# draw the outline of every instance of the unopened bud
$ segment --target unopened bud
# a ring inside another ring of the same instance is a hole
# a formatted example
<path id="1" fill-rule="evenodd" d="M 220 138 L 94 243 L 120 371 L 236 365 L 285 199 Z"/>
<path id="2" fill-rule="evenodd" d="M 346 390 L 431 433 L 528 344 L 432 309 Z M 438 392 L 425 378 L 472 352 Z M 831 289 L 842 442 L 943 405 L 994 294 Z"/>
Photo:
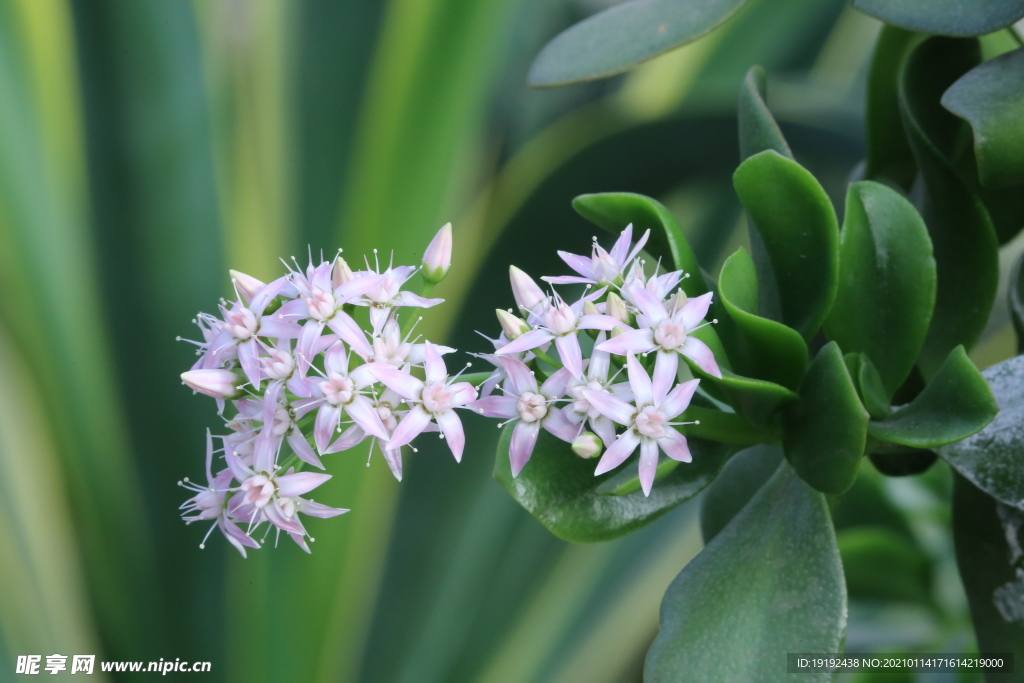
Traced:
<path id="1" fill-rule="evenodd" d="M 620 326 L 616 326 L 611 330 L 609 338 L 613 338 L 621 334 L 624 334 L 627 330 Z"/>
<path id="2" fill-rule="evenodd" d="M 266 284 L 251 276 L 236 270 L 229 270 L 229 273 L 239 295 L 245 304 L 249 304 L 253 298 Z"/>
<path id="3" fill-rule="evenodd" d="M 682 308 L 688 301 L 688 297 L 682 289 L 679 289 L 674 295 L 670 297 L 667 307 L 671 314 L 676 312 Z"/>
<path id="4" fill-rule="evenodd" d="M 511 341 L 528 331 L 530 327 L 524 320 L 502 309 L 496 309 L 496 314 L 506 338 Z"/>
<path id="5" fill-rule="evenodd" d="M 626 325 L 632 325 L 632 316 L 621 296 L 613 292 L 608 294 L 606 302 L 606 314 L 622 322 Z"/>
<path id="6" fill-rule="evenodd" d="M 603 445 L 600 439 L 594 434 L 590 432 L 584 432 L 572 442 L 571 448 L 579 457 L 587 459 L 595 457 L 601 453 L 603 449 Z"/>
<path id="7" fill-rule="evenodd" d="M 182 381 L 190 388 L 197 392 L 219 399 L 234 399 L 242 393 L 238 386 L 246 380 L 231 370 L 219 369 L 199 369 L 185 372 L 181 374 Z"/>
<path id="8" fill-rule="evenodd" d="M 583 313 L 587 315 L 600 315 L 600 312 L 596 305 L 591 301 L 588 300 L 584 302 Z"/>
<path id="9" fill-rule="evenodd" d="M 544 293 L 532 278 L 523 271 L 514 266 L 510 266 L 510 277 L 513 294 L 517 303 L 522 308 L 532 312 L 538 306 L 546 300 Z"/>
<path id="10" fill-rule="evenodd" d="M 355 275 L 343 257 L 339 255 L 335 260 L 332 272 L 332 286 L 336 289 L 342 285 L 354 279 Z"/>
<path id="11" fill-rule="evenodd" d="M 428 246 L 424 253 L 421 273 L 424 280 L 430 284 L 436 284 L 442 281 L 450 270 L 453 243 L 451 223 L 446 223 L 438 232 Z"/>

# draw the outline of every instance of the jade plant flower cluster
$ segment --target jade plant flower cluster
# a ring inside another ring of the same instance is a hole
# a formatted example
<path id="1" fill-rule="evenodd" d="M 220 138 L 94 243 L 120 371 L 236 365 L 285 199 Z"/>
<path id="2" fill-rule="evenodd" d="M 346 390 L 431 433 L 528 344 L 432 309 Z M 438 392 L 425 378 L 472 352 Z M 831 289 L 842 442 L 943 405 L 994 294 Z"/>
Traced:
<path id="1" fill-rule="evenodd" d="M 503 333 L 493 341 L 494 353 L 481 355 L 496 367 L 483 389 L 483 397 L 470 405 L 481 414 L 515 423 L 509 448 L 512 475 L 516 477 L 529 462 L 541 429 L 571 444 L 577 455 L 588 458 L 603 454 L 594 472 L 597 476 L 618 467 L 640 447 L 639 480 L 646 496 L 652 490 L 660 451 L 676 461 L 690 462 L 691 456 L 677 418 L 686 410 L 700 380 L 678 381 L 680 355 L 690 360 L 699 370 L 716 377 L 722 376 L 710 348 L 691 334 L 703 326 L 711 301 L 711 293 L 690 299 L 678 286 L 686 275 L 680 270 L 647 275 L 639 254 L 649 237 L 649 230 L 634 245 L 629 224 L 609 251 L 594 243 L 589 257 L 559 251 L 559 255 L 577 275 L 541 278 L 551 285 L 584 287 L 581 296 L 570 304 L 559 291 L 545 291 L 530 276 L 513 266 L 510 271 L 513 294 L 520 312 L 497 310 Z"/>
<path id="2" fill-rule="evenodd" d="M 452 238 L 450 224 L 443 227 L 425 251 L 421 266 L 380 266 L 378 260 L 354 271 L 341 255 L 301 268 L 295 262 L 286 275 L 268 283 L 232 270 L 236 299 L 219 305 L 219 315 L 200 314 L 195 321 L 202 333 L 194 366 L 180 377 L 187 386 L 216 400 L 226 433 L 207 436 L 205 485 L 185 479 L 181 484 L 196 494 L 182 505 L 186 522 L 212 521 L 207 537 L 216 528 L 245 556 L 245 548 L 257 548 L 270 531 L 285 532 L 308 553 L 309 535 L 298 514 L 330 518 L 349 511 L 315 502 L 306 496 L 330 478 L 324 471 L 324 458 L 369 440 L 371 457 L 378 449 L 397 480 L 402 478 L 401 448 L 422 432 L 440 430 L 458 461 L 465 445 L 461 421 L 454 409 L 464 407 L 478 397 L 474 386 L 449 375 L 442 355 L 455 351 L 414 337 L 416 318 L 405 310 L 434 307 L 444 300 L 423 296 L 446 275 L 451 263 Z M 404 289 L 419 273 L 420 293 Z"/>

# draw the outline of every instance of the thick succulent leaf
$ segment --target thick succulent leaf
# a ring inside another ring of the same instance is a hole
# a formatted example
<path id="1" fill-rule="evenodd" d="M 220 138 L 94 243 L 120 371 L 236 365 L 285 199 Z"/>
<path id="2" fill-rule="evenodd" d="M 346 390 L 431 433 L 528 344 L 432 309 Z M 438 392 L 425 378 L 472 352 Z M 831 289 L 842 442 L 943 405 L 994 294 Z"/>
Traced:
<path id="1" fill-rule="evenodd" d="M 829 339 L 837 341 L 844 352 L 863 352 L 870 358 L 881 377 L 889 397 L 900 387 L 912 371 L 928 330 L 936 295 L 936 267 L 930 238 L 923 220 L 910 202 L 888 187 L 874 182 L 866 181 L 852 184 L 848 190 L 844 222 L 840 243 L 839 285 L 835 301 L 824 326 Z"/>
<path id="2" fill-rule="evenodd" d="M 660 630 L 646 658 L 644 680 L 649 682 L 689 680 L 707 682 L 761 681 L 765 683 L 792 680 L 784 666 L 784 652 L 839 652 L 843 645 L 847 616 L 846 589 L 835 535 L 824 496 L 808 487 L 785 463 L 733 520 L 685 567 L 668 588 L 661 606 Z M 831 682 L 832 674 L 805 674 L 800 680 Z M 765 662 L 779 662 L 783 665 L 769 666 Z"/>
<path id="3" fill-rule="evenodd" d="M 793 159 L 793 154 L 778 125 L 766 104 L 766 72 L 761 66 L 753 66 L 747 73 L 740 90 L 738 101 L 738 112 L 739 140 L 741 159 L 744 160 L 760 152 L 771 149 L 783 156 Z"/>
<path id="4" fill-rule="evenodd" d="M 961 476 L 955 476 L 953 496 L 953 533 L 958 568 L 967 596 L 980 652 L 1014 653 L 1018 672 L 1024 653 L 1024 617 L 1021 607 L 1024 602 L 1024 558 L 1021 549 L 1024 544 L 1024 510 L 1009 506 L 994 499 Z M 1008 683 L 1019 680 L 1019 674 L 989 672 L 985 679 L 990 683 Z"/>
<path id="5" fill-rule="evenodd" d="M 720 332 L 734 367 L 742 374 L 797 389 L 809 360 L 808 346 L 799 333 L 784 324 L 758 316 L 758 290 L 757 275 L 753 260 L 747 251 L 741 248 L 726 260 L 719 277 L 718 287 L 719 299 L 729 318 L 720 321 Z"/>
<path id="6" fill-rule="evenodd" d="M 837 532 L 837 541 L 843 564 L 850 600 L 915 602 L 925 604 L 931 604 L 931 582 L 930 563 L 926 555 L 915 544 L 909 543 L 903 535 L 884 527 L 858 527 Z"/>
<path id="7" fill-rule="evenodd" d="M 761 237 L 775 276 L 781 311 L 781 321 L 801 333 L 805 339 L 810 339 L 820 327 L 832 304 L 838 283 L 838 262 L 839 240 L 837 219 L 832 205 L 818 181 L 803 167 L 771 149 L 751 157 L 742 163 L 733 176 L 734 187 Z"/>
<path id="8" fill-rule="evenodd" d="M 638 468 L 639 451 L 616 471 L 595 477 L 596 460 L 584 460 L 573 453 L 568 444 L 542 431 L 530 460 L 517 477 L 512 478 L 509 460 L 509 447 L 514 424 L 504 428 L 498 445 L 494 476 L 521 505 L 558 537 L 572 542 L 594 542 L 608 540 L 621 536 L 652 521 L 671 509 L 693 497 L 707 486 L 738 447 L 692 438 L 688 439 L 693 461 L 679 465 L 655 485 L 649 498 L 639 491 L 626 495 L 608 495 L 598 489 L 621 471 Z"/>
<path id="9" fill-rule="evenodd" d="M 968 480 L 991 496 L 1011 506 L 1024 508 L 1024 468 L 1020 467 L 1024 459 L 1024 356 L 1018 356 L 986 369 L 983 373 L 999 406 L 999 413 L 983 430 L 963 440 L 937 449 L 938 454 Z"/>
<path id="10" fill-rule="evenodd" d="M 961 343 L 969 350 L 979 338 L 987 322 L 998 286 L 998 242 L 992 222 L 983 204 L 955 168 L 949 154 L 962 125 L 961 121 L 940 106 L 943 91 L 981 58 L 976 41 L 930 38 L 918 46 L 908 59 L 901 78 L 899 97 L 905 126 L 923 178 L 926 192 L 923 213 L 933 244 L 938 276 L 935 309 L 919 362 L 926 377 L 934 374 L 953 348 Z"/>
<path id="11" fill-rule="evenodd" d="M 1012 321 L 1018 336 L 1018 352 L 1024 352 L 1024 253 L 1018 260 L 1011 278 L 1008 295 Z"/>
<path id="12" fill-rule="evenodd" d="M 973 69 L 956 81 L 943 95 L 941 102 L 945 108 L 969 122 L 973 130 L 975 154 L 981 182 L 988 187 L 1003 187 L 1024 183 L 1024 128 L 1021 124 L 1021 113 L 1024 109 L 1024 47 L 999 56 Z"/>
<path id="13" fill-rule="evenodd" d="M 866 138 L 865 178 L 879 180 L 884 179 L 897 185 L 905 190 L 909 190 L 917 173 L 916 163 L 907 139 L 901 117 L 898 98 L 899 77 L 905 59 L 920 38 L 917 34 L 891 25 L 884 25 L 880 33 L 873 54 L 867 83 L 865 128 Z"/>
<path id="14" fill-rule="evenodd" d="M 979 36 L 1011 25 L 1024 16 L 1024 2 L 1020 0 L 972 0 L 968 2 L 961 0 L 854 0 L 854 7 L 887 23 L 922 33 L 951 36 Z"/>
<path id="15" fill-rule="evenodd" d="M 891 411 L 888 393 L 877 370 L 871 360 L 864 353 L 848 353 L 843 357 L 863 404 L 872 419 L 884 419 Z"/>
<path id="16" fill-rule="evenodd" d="M 999 409 L 988 383 L 971 361 L 962 347 L 957 347 L 950 354 L 946 361 L 921 393 L 909 404 L 894 411 L 884 420 L 872 421 L 868 426 L 868 432 L 872 437 L 893 443 L 920 448 L 933 448 L 961 440 L 980 431 L 992 421 Z"/>
<path id="17" fill-rule="evenodd" d="M 778 469 L 783 457 L 781 448 L 767 445 L 757 445 L 742 451 L 733 456 L 703 495 L 701 503 L 700 522 L 703 539 L 706 546 L 736 516 Z"/>
<path id="18" fill-rule="evenodd" d="M 799 391 L 800 401 L 786 410 L 783 420 L 784 429 L 783 446 L 786 457 L 797 473 L 814 488 L 825 493 L 841 494 L 854 483 L 865 447 L 869 417 L 857 394 L 855 386 L 837 344 L 831 341 L 818 354 L 808 369 Z"/>
<path id="19" fill-rule="evenodd" d="M 667 51 L 697 39 L 723 22 L 745 4 L 748 0 L 633 0 L 612 7 L 566 29 L 543 48 L 532 65 L 528 78 L 530 85 L 538 87 L 554 86 L 606 77 L 626 70 Z"/>
<path id="20" fill-rule="evenodd" d="M 699 296 L 709 290 L 693 250 L 675 219 L 665 206 L 650 197 L 631 193 L 602 193 L 578 196 L 573 201 L 573 207 L 580 215 L 617 236 L 628 224 L 633 223 L 633 236 L 638 239 L 648 228 L 652 233 L 644 250 L 660 260 L 667 265 L 673 264 L 675 269 L 685 271 L 689 276 L 682 281 L 681 286 L 688 296 Z"/>

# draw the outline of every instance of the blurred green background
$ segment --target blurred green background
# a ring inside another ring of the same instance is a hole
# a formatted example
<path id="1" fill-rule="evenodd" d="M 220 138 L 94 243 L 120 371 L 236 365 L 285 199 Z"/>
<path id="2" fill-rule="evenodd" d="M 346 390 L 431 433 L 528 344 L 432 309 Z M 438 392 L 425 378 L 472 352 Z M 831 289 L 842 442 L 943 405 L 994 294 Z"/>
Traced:
<path id="1" fill-rule="evenodd" d="M 573 195 L 622 189 L 656 196 L 672 207 L 710 273 L 746 236 L 729 178 L 738 161 L 734 96 L 748 67 L 759 62 L 769 71 L 770 100 L 798 157 L 837 199 L 861 153 L 863 76 L 879 23 L 834 0 L 754 0 L 721 30 L 618 78 L 554 90 L 529 90 L 524 78 L 535 53 L 559 31 L 612 2 L 586 0 L 0 0 L 0 672 L 13 672 L 17 654 L 94 653 L 107 660 L 211 660 L 210 681 L 639 681 L 665 586 L 702 545 L 694 503 L 617 542 L 577 547 L 558 540 L 515 504 L 490 476 L 498 430 L 481 420 L 467 419 L 469 446 L 461 466 L 429 439 L 407 463 L 403 484 L 358 450 L 333 456 L 327 467 L 334 477 L 317 499 L 354 510 L 342 518 L 308 524 L 316 540 L 310 557 L 288 542 L 240 557 L 223 542 L 197 548 L 205 530 L 180 522 L 178 479 L 202 475 L 204 430 L 219 425 L 212 402 L 181 387 L 178 375 L 191 364 L 192 317 L 229 293 L 228 267 L 268 280 L 282 271 L 277 257 L 343 248 L 352 261 L 376 247 L 412 264 L 442 222 L 455 223 L 455 267 L 435 293 L 448 301 L 424 318 L 426 336 L 475 352 L 487 347 L 473 330 L 496 331 L 492 309 L 511 305 L 506 266 L 512 262 L 537 275 L 563 272 L 554 250 L 586 251 L 593 229 L 570 210 Z M 916 604 L 878 604 L 852 590 L 850 647 L 898 643 L 953 652 L 971 643 L 950 551 L 946 473 L 938 469 L 923 481 L 882 481 L 870 471 L 860 480 L 863 507 L 836 517 L 839 526 L 895 529 L 940 566 Z M 982 366 L 1012 354 L 1014 338 L 1000 309 L 975 357 Z"/>

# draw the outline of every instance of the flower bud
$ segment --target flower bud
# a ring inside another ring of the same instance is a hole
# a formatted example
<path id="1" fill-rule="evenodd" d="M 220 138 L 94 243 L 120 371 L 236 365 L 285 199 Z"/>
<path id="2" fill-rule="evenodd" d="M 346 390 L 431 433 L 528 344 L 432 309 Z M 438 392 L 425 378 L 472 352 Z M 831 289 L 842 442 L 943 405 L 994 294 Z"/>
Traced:
<path id="1" fill-rule="evenodd" d="M 608 294 L 606 302 L 606 314 L 622 322 L 626 325 L 632 325 L 632 316 L 621 296 L 613 292 Z"/>
<path id="2" fill-rule="evenodd" d="M 450 270 L 453 243 L 451 223 L 446 223 L 438 232 L 428 246 L 424 253 L 421 273 L 424 281 L 430 284 L 436 284 L 442 281 Z"/>
<path id="3" fill-rule="evenodd" d="M 229 270 L 229 273 L 239 295 L 245 304 L 249 304 L 253 298 L 266 284 L 251 276 L 236 270 Z"/>
<path id="4" fill-rule="evenodd" d="M 688 301 L 688 297 L 682 289 L 679 289 L 675 294 L 671 296 L 667 302 L 667 306 L 666 307 L 671 315 L 680 310 Z"/>
<path id="5" fill-rule="evenodd" d="M 595 457 L 601 453 L 603 449 L 603 445 L 600 439 L 594 434 L 590 432 L 584 432 L 572 442 L 571 448 L 579 457 L 587 459 Z"/>
<path id="6" fill-rule="evenodd" d="M 504 310 L 496 309 L 496 314 L 507 340 L 511 341 L 528 331 L 530 327 L 524 320 Z"/>
<path id="7" fill-rule="evenodd" d="M 199 369 L 185 372 L 180 375 L 184 384 L 195 391 L 217 399 L 232 399 L 238 397 L 242 393 L 237 386 L 246 381 L 233 371 L 222 369 Z"/>
<path id="8" fill-rule="evenodd" d="M 335 260 L 332 271 L 332 285 L 335 290 L 342 285 L 354 279 L 355 277 L 352 270 L 345 260 L 339 255 Z"/>
<path id="9" fill-rule="evenodd" d="M 514 266 L 510 266 L 510 277 L 513 294 L 518 305 L 523 309 L 528 311 L 532 311 L 538 306 L 546 300 L 544 293 L 532 278 L 523 271 Z"/>
<path id="10" fill-rule="evenodd" d="M 620 326 L 614 326 L 610 333 L 609 338 L 613 338 L 620 335 L 625 333 L 627 330 Z"/>
<path id="11" fill-rule="evenodd" d="M 592 301 L 588 300 L 584 302 L 583 313 L 587 315 L 600 315 L 600 311 Z"/>

